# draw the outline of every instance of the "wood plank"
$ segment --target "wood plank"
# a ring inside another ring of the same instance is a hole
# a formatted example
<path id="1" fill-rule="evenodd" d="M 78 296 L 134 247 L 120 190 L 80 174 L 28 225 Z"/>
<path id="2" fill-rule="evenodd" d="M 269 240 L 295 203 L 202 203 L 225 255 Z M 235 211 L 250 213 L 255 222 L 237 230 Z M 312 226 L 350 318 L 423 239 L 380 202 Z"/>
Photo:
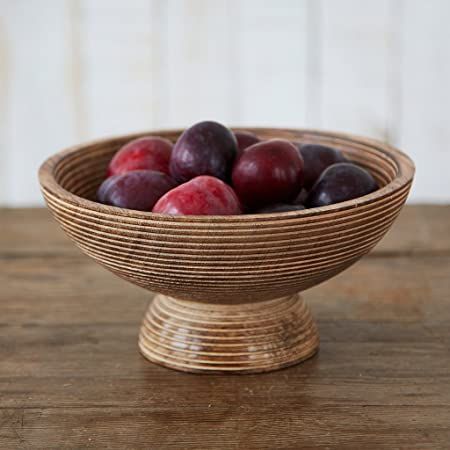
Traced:
<path id="1" fill-rule="evenodd" d="M 430 0 L 426 2 L 418 0 L 404 2 L 405 8 L 402 26 L 402 60 L 400 84 L 401 88 L 401 113 L 400 133 L 398 145 L 405 149 L 415 161 L 418 168 L 413 194 L 416 201 L 448 202 L 448 193 L 450 189 L 450 177 L 440 176 L 437 164 L 442 168 L 450 166 L 450 155 L 447 144 L 450 139 L 450 129 L 448 125 L 448 114 L 446 106 L 450 101 L 450 30 L 448 26 L 450 19 L 450 3 L 445 0 Z"/>
<path id="2" fill-rule="evenodd" d="M 285 0 L 282 8 L 277 2 L 262 2 L 255 0 L 237 3 L 235 17 L 235 37 L 237 58 L 234 69 L 237 73 L 237 84 L 233 92 L 237 105 L 232 119 L 242 125 L 277 126 L 286 126 L 299 127 L 304 126 L 306 119 L 307 89 L 308 84 L 306 71 L 308 44 L 307 38 L 308 2 L 304 0 Z"/>
<path id="3" fill-rule="evenodd" d="M 104 326 L 95 324 L 84 326 L 77 325 L 4 327 L 2 331 L 2 374 L 0 381 L 1 407 L 81 407 L 90 405 L 121 407 L 170 407 L 173 397 L 181 394 L 192 408 L 200 405 L 216 391 L 221 402 L 233 403 L 246 391 L 253 392 L 250 401 L 254 406 L 263 405 L 275 399 L 282 405 L 305 403 L 326 406 L 358 405 L 413 406 L 450 405 L 450 393 L 446 387 L 450 381 L 450 365 L 448 357 L 450 338 L 444 327 L 437 328 L 438 337 L 433 337 L 424 327 L 401 325 L 397 336 L 390 324 L 365 325 L 342 321 L 338 326 L 319 320 L 323 339 L 319 355 L 308 361 L 289 370 L 267 374 L 262 377 L 250 376 L 235 382 L 228 377 L 184 375 L 150 364 L 138 354 L 136 342 L 137 330 L 135 326 L 120 324 Z M 147 397 L 149 387 L 157 384 L 160 390 Z M 391 337 L 386 339 L 383 335 L 387 330 Z M 353 341 L 352 334 L 359 334 Z M 180 382 L 184 388 L 180 394 Z"/>
<path id="4" fill-rule="evenodd" d="M 174 398 L 180 397 L 185 405 L 194 408 L 203 406 L 204 398 L 234 405 L 244 395 L 251 391 L 253 396 L 250 402 L 255 407 L 277 401 L 281 408 L 294 402 L 298 405 L 306 404 L 323 407 L 336 406 L 411 406 L 423 407 L 450 406 L 448 391 L 449 377 L 438 376 L 430 378 L 427 374 L 420 376 L 400 377 L 390 374 L 383 376 L 366 374 L 371 370 L 342 375 L 337 367 L 327 376 L 326 369 L 334 366 L 325 364 L 317 370 L 317 362 L 306 362 L 302 369 L 291 369 L 292 376 L 285 377 L 280 373 L 263 379 L 250 378 L 238 383 L 208 375 L 201 381 L 187 377 L 160 367 L 150 367 L 150 362 L 142 360 L 140 366 L 132 363 L 133 372 L 121 373 L 117 370 L 107 373 L 76 373 L 77 369 L 71 374 L 61 374 L 42 376 L 28 376 L 18 375 L 0 378 L 0 392 L 2 396 L 2 408 L 86 408 L 91 406 L 121 408 L 161 407 L 170 408 Z M 109 366 L 100 360 L 99 369 L 109 370 Z M 214 392 L 221 392 L 220 396 L 214 396 Z"/>
<path id="5" fill-rule="evenodd" d="M 46 211 L 0 210 L 0 360 L 0 448 L 149 448 L 277 448 L 382 448 L 426 449 L 445 448 L 450 438 L 450 378 L 449 281 L 450 259 L 447 248 L 449 207 L 407 207 L 398 222 L 400 226 L 383 248 L 337 277 L 305 293 L 317 319 L 321 334 L 321 348 L 318 355 L 302 364 L 279 372 L 239 377 L 183 374 L 150 364 L 139 355 L 137 347 L 138 327 L 150 294 L 115 277 L 79 253 L 63 234 L 58 235 Z"/>
<path id="6" fill-rule="evenodd" d="M 448 421 L 449 407 L 443 407 L 430 409 L 413 407 L 317 407 L 306 405 L 302 409 L 294 404 L 284 407 L 281 412 L 276 401 L 269 405 L 252 408 L 243 400 L 233 405 L 210 403 L 205 399 L 202 408 L 177 407 L 149 409 L 143 408 L 110 408 L 6 409 L 2 411 L 3 435 L 2 440 L 9 448 L 40 447 L 44 441 L 48 449 L 85 448 L 133 449 L 155 447 L 159 448 L 258 449 L 322 448 L 371 449 L 427 449 L 446 448 L 450 436 Z"/>
<path id="7" fill-rule="evenodd" d="M 11 70 L 10 66 L 11 64 L 9 50 L 9 44 L 7 40 L 6 17 L 11 14 L 9 8 L 13 5 L 5 0 L 0 0 L 0 97 L 2 100 L 0 103 L 0 156 L 2 163 L 0 166 L 0 205 L 6 205 L 10 194 L 10 189 L 8 172 L 8 168 L 10 164 L 11 152 L 7 150 L 8 141 L 7 136 L 10 123 L 9 106 L 10 82 Z"/>
<path id="8" fill-rule="evenodd" d="M 447 202 L 448 180 L 435 176 L 435 161 L 440 160 L 443 167 L 450 162 L 445 143 L 449 139 L 445 107 L 450 95 L 449 30 L 445 25 L 449 20 L 450 8 L 446 0 L 398 2 L 394 0 L 384 0 L 375 4 L 353 0 L 315 2 L 287 0 L 281 6 L 275 3 L 263 5 L 255 0 L 240 2 L 193 0 L 167 2 L 136 0 L 125 7 L 118 1 L 70 1 L 42 0 L 38 6 L 19 1 L 2 2 L 0 40 L 1 93 L 0 116 L 0 151 L 7 155 L 2 157 L 0 203 L 17 205 L 42 204 L 35 177 L 36 168 L 44 158 L 59 149 L 89 137 L 166 126 L 185 125 L 209 116 L 226 122 L 339 128 L 391 140 L 413 156 L 419 169 L 411 200 Z M 46 68 L 30 78 L 30 66 Z"/>
<path id="9" fill-rule="evenodd" d="M 426 323 L 430 319 L 438 322 L 448 320 L 449 316 L 448 306 L 448 293 L 450 289 L 450 280 L 448 276 L 450 268 L 450 261 L 448 257 L 414 257 L 406 256 L 394 258 L 365 258 L 343 273 L 332 279 L 305 292 L 305 298 L 310 299 L 315 314 L 331 319 L 350 319 L 361 320 L 365 322 L 390 321 L 397 323 L 408 322 Z"/>
<path id="10" fill-rule="evenodd" d="M 8 188 L 8 195 L 1 203 L 17 206 L 35 204 L 43 204 L 36 175 L 38 166 L 44 159 L 57 151 L 77 141 L 73 89 L 74 80 L 72 76 L 73 62 L 71 58 L 71 30 L 69 1 L 42 0 L 38 2 L 15 1 L 7 2 L 6 9 L 2 8 L 2 48 L 4 69 L 8 80 L 7 93 L 2 99 L 2 114 L 6 116 L 1 145 L 8 154 L 4 183 Z"/>
<path id="11" fill-rule="evenodd" d="M 310 300 L 322 332 L 322 349 L 314 372 L 318 377 L 323 363 L 323 373 L 328 377 L 350 377 L 354 374 L 392 378 L 429 377 L 449 377 L 448 355 L 450 341 L 448 326 L 448 300 L 446 296 L 450 288 L 447 274 L 450 266 L 449 258 L 429 258 L 424 261 L 419 258 L 400 258 L 394 259 L 375 258 L 364 260 L 350 270 L 348 276 L 342 275 L 304 294 Z M 2 301 L 2 342 L 7 352 L 3 365 L 5 375 L 48 377 L 58 375 L 62 377 L 110 375 L 120 376 L 138 374 L 145 362 L 137 355 L 136 342 L 137 329 L 147 300 L 144 292 L 115 278 L 92 263 L 65 260 L 71 271 L 64 270 L 64 275 L 58 275 L 65 265 L 58 259 L 50 266 L 46 263 L 40 271 L 36 270 L 36 259 L 19 259 L 23 269 L 3 267 L 1 285 L 6 287 Z M 367 273 L 374 280 L 383 280 L 383 283 L 367 284 Z M 417 360 L 427 360 L 427 365 L 418 365 Z M 121 363 L 117 363 L 116 354 L 121 354 Z M 47 282 L 53 286 L 49 291 Z M 410 275 L 420 273 L 421 277 Z"/>
<path id="12" fill-rule="evenodd" d="M 198 121 L 205 120 L 215 120 L 229 124 L 234 114 L 234 95 L 233 86 L 235 66 L 234 61 L 232 10 L 237 7 L 236 3 L 225 0 L 169 0 L 167 4 L 167 44 L 165 57 L 167 81 L 166 107 L 168 111 L 166 127 L 187 127 Z"/>
<path id="13" fill-rule="evenodd" d="M 29 323 L 18 325 L 2 325 L 2 376 L 7 377 L 21 376 L 26 377 L 84 377 L 125 376 L 142 375 L 143 365 L 147 363 L 139 357 L 136 346 L 137 328 L 138 323 L 129 325 L 118 320 L 115 324 L 96 323 L 93 316 L 89 324 L 78 324 L 44 325 Z M 319 326 L 323 325 L 321 354 L 312 365 L 319 378 L 326 377 L 349 378 L 357 372 L 359 376 L 403 379 L 407 380 L 431 377 L 449 380 L 450 363 L 447 357 L 450 345 L 450 336 L 443 324 L 398 325 L 399 331 L 396 336 L 389 323 L 363 324 L 342 320 L 337 327 L 317 315 Z M 295 370 L 305 375 L 305 371 L 300 364 Z M 390 338 L 381 337 L 385 331 L 390 334 Z M 120 354 L 120 362 L 114 358 L 114 354 Z M 450 401 L 449 397 L 443 394 L 441 399 Z M 427 364 L 416 364 L 419 358 Z M 417 338 L 408 339 L 416 332 Z M 352 334 L 358 334 L 358 338 L 352 338 Z"/>
<path id="14" fill-rule="evenodd" d="M 136 315 L 136 307 L 143 314 L 145 306 L 153 294 L 145 291 L 120 279 L 85 257 L 68 258 L 51 255 L 44 260 L 40 258 L 8 258 L 0 262 L 0 275 L 2 312 L 0 323 L 4 324 L 13 322 L 47 325 L 54 323 L 88 323 L 93 320 L 99 323 L 124 322 L 131 321 L 137 325 L 140 320 Z M 96 311 L 96 316 L 91 316 L 92 311 Z"/>
<path id="15" fill-rule="evenodd" d="M 337 2 L 330 0 L 326 0 L 322 3 L 321 14 L 322 20 L 320 24 L 322 46 L 320 50 L 322 55 L 321 66 L 322 91 L 320 99 L 321 105 L 316 122 L 316 126 L 337 130 L 347 131 L 379 138 L 386 139 L 388 132 L 387 118 L 390 107 L 390 96 L 389 75 L 391 68 L 390 52 L 391 36 L 395 25 L 391 19 L 391 1 L 363 2 L 356 0 L 345 0 Z"/>
<path id="16" fill-rule="evenodd" d="M 447 253 L 450 249 L 450 206 L 446 205 L 439 206 L 435 205 L 417 205 L 412 206 L 406 205 L 391 229 L 373 251 L 373 254 L 392 254 L 399 253 L 412 255 L 420 253 Z"/>
<path id="17" fill-rule="evenodd" d="M 0 208 L 0 257 L 5 257 L 5 255 L 27 255 L 65 253 L 69 255 L 77 254 L 74 245 L 60 228 L 55 220 L 53 219 L 49 210 L 45 208 Z"/>
<path id="18" fill-rule="evenodd" d="M 140 317 L 137 313 L 142 313 L 152 294 L 118 278 L 87 258 L 50 257 L 44 260 L 32 257 L 0 260 L 0 277 L 2 308 L 1 324 L 32 323 L 36 324 L 79 323 L 115 323 L 120 316 L 120 323 L 128 322 L 138 324 Z M 309 300 L 315 314 L 324 320 L 361 320 L 365 322 L 392 321 L 397 322 L 444 322 L 450 319 L 448 303 L 450 256 L 414 258 L 407 257 L 389 258 L 365 258 L 343 273 L 324 283 L 305 292 L 305 298 Z M 377 282 L 367 283 L 368 277 Z M 95 316 L 90 315 L 90 311 L 95 311 Z"/>
<path id="19" fill-rule="evenodd" d="M 155 1 L 137 0 L 126 4 L 118 0 L 99 1 L 93 2 L 84 0 L 80 2 L 78 28 L 81 70 L 80 88 L 85 99 L 86 133 L 89 138 L 150 129 L 161 125 L 161 119 L 158 115 L 159 108 L 160 92 L 164 88 L 159 72 L 164 58 L 163 51 L 163 34 L 159 33 L 161 23 L 164 23 L 162 10 Z"/>
<path id="20" fill-rule="evenodd" d="M 59 255 L 66 254 L 72 257 L 81 254 L 60 229 L 47 210 L 43 209 L 0 209 L 0 226 L 2 231 L 0 235 L 0 258 L 13 254 L 17 257 L 29 255 Z M 390 231 L 368 257 L 379 255 L 386 256 L 398 254 L 411 255 L 420 253 L 433 252 L 445 253 L 450 251 L 450 207 L 446 206 L 420 205 L 422 206 L 406 206 Z M 45 241 L 45 246 L 41 244 Z"/>

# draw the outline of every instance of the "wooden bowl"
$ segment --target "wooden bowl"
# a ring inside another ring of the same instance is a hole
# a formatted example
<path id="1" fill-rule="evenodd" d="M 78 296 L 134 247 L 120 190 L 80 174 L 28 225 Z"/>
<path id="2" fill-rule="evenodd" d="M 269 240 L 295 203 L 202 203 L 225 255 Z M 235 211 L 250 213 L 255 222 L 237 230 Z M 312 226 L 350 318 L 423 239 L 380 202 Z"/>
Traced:
<path id="1" fill-rule="evenodd" d="M 292 212 L 233 216 L 171 216 L 111 207 L 94 202 L 95 192 L 105 176 L 107 165 L 113 155 L 123 144 L 143 134 L 106 139 L 70 148 L 48 159 L 40 168 L 39 176 L 43 194 L 51 211 L 66 233 L 83 252 L 120 277 L 144 288 L 158 293 L 150 304 L 141 328 L 139 346 L 143 355 L 151 361 L 176 369 L 192 372 L 263 372 L 291 365 L 314 355 L 319 345 L 318 332 L 309 310 L 299 293 L 334 276 L 348 267 L 373 248 L 391 226 L 407 197 L 414 176 L 414 164 L 405 154 L 383 143 L 351 135 L 316 131 L 256 128 L 251 130 L 261 138 L 283 138 L 304 143 L 320 143 L 340 149 L 347 157 L 370 171 L 382 187 L 374 193 L 334 205 Z M 181 130 L 148 132 L 175 141 Z"/>

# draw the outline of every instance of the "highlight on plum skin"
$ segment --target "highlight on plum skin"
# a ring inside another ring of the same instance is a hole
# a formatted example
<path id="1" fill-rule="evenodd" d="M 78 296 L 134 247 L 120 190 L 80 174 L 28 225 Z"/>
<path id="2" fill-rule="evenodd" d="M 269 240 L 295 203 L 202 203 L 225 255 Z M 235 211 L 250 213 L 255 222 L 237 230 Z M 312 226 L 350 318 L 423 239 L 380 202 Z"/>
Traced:
<path id="1" fill-rule="evenodd" d="M 169 174 L 169 166 L 172 150 L 172 143 L 168 140 L 160 137 L 146 136 L 131 141 L 122 147 L 113 157 L 108 167 L 107 176 L 117 175 L 137 170 L 153 170 Z"/>
<path id="2" fill-rule="evenodd" d="M 171 190 L 160 198 L 153 208 L 153 212 L 158 213 L 174 215 L 233 215 L 242 214 L 242 208 L 239 200 L 233 189 L 228 185 L 217 178 L 210 176 L 199 176 Z"/>
<path id="3" fill-rule="evenodd" d="M 112 176 L 106 179 L 100 186 L 97 192 L 97 199 L 103 203 L 109 205 L 124 208 L 143 211 L 151 211 L 160 197 L 170 190 L 177 186 L 175 181 L 166 174 L 157 171 L 143 170 L 138 170 Z"/>
<path id="4" fill-rule="evenodd" d="M 245 150 L 236 162 L 232 174 L 232 184 L 242 203 L 251 208 L 256 208 L 275 203 L 289 203 L 294 199 L 301 189 L 303 182 L 303 161 L 296 147 L 287 140 L 279 139 L 273 139 L 255 144 Z"/>
<path id="5" fill-rule="evenodd" d="M 204 121 L 196 124 L 185 130 L 178 139 L 173 149 L 170 162 L 170 174 L 177 182 L 182 183 L 198 176 L 205 175 L 213 176 L 227 182 L 229 179 L 233 163 L 237 155 L 237 142 L 233 132 L 223 125 L 213 121 Z"/>
<path id="6" fill-rule="evenodd" d="M 325 206 L 345 201 L 366 195 L 378 189 L 378 185 L 372 175 L 364 169 L 352 163 L 338 163 L 327 167 L 310 191 L 306 200 L 306 207 L 314 207 Z"/>

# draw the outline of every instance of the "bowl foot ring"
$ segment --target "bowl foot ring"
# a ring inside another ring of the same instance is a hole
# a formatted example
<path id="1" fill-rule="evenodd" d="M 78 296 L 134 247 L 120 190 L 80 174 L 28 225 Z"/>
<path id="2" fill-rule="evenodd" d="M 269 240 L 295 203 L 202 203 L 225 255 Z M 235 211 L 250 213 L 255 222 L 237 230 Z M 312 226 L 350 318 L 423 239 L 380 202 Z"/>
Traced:
<path id="1" fill-rule="evenodd" d="M 309 308 L 299 294 L 268 301 L 234 305 L 219 305 L 181 300 L 163 295 L 157 294 L 150 304 L 141 327 L 139 338 L 139 348 L 144 357 L 153 362 L 166 367 L 187 372 L 202 373 L 254 373 L 271 371 L 296 364 L 314 355 L 319 348 L 319 334 Z"/>

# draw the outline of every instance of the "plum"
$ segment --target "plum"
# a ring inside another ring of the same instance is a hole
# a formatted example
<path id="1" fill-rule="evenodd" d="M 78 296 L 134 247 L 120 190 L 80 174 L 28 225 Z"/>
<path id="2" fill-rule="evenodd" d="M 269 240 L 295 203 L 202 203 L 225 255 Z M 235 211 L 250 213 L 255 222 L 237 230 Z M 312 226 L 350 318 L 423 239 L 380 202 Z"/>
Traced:
<path id="1" fill-rule="evenodd" d="M 185 183 L 171 190 L 161 197 L 153 208 L 153 212 L 174 215 L 233 215 L 242 213 L 242 209 L 238 198 L 231 187 L 219 179 L 214 177 L 205 175 L 196 177 Z"/>
<path id="2" fill-rule="evenodd" d="M 170 164 L 170 174 L 177 182 L 182 183 L 201 175 L 209 175 L 225 181 L 229 180 L 231 170 L 233 162 L 237 154 L 237 142 L 233 133 L 226 127 L 216 122 L 210 121 L 205 121 L 196 124 L 185 130 L 178 139 L 173 149 Z"/>
<path id="3" fill-rule="evenodd" d="M 237 140 L 238 152 L 239 155 L 248 147 L 261 141 L 260 140 L 255 134 L 247 131 L 235 131 L 234 134 Z"/>
<path id="4" fill-rule="evenodd" d="M 359 197 L 370 193 L 374 191 L 378 188 L 376 181 L 368 171 L 352 163 L 338 163 L 330 166 L 324 171 L 310 191 L 306 200 L 306 207 L 312 207 L 325 206 Z"/>
<path id="5" fill-rule="evenodd" d="M 339 150 L 322 145 L 314 144 L 299 145 L 299 149 L 304 161 L 304 185 L 306 189 L 310 189 L 317 180 L 323 171 L 329 166 L 336 163 L 347 162 L 347 160 L 343 154 Z"/>
<path id="6" fill-rule="evenodd" d="M 101 202 L 106 204 L 123 208 L 145 211 L 151 211 L 156 202 L 163 194 L 176 187 L 176 183 L 168 175 L 157 171 L 141 170 L 138 170 L 112 176 L 108 178 L 102 183 L 97 192 L 97 199 Z"/>
<path id="7" fill-rule="evenodd" d="M 169 165 L 172 149 L 172 143 L 166 139 L 149 136 L 133 140 L 121 148 L 113 157 L 108 167 L 107 175 L 109 176 L 121 174 L 136 170 L 153 170 L 169 174 Z"/>
<path id="8" fill-rule="evenodd" d="M 255 208 L 276 203 L 288 203 L 294 199 L 301 189 L 303 181 L 303 161 L 296 147 L 288 141 L 280 139 L 273 139 L 252 145 L 244 151 L 235 164 L 232 174 L 232 183 L 241 202 L 250 207 Z"/>

